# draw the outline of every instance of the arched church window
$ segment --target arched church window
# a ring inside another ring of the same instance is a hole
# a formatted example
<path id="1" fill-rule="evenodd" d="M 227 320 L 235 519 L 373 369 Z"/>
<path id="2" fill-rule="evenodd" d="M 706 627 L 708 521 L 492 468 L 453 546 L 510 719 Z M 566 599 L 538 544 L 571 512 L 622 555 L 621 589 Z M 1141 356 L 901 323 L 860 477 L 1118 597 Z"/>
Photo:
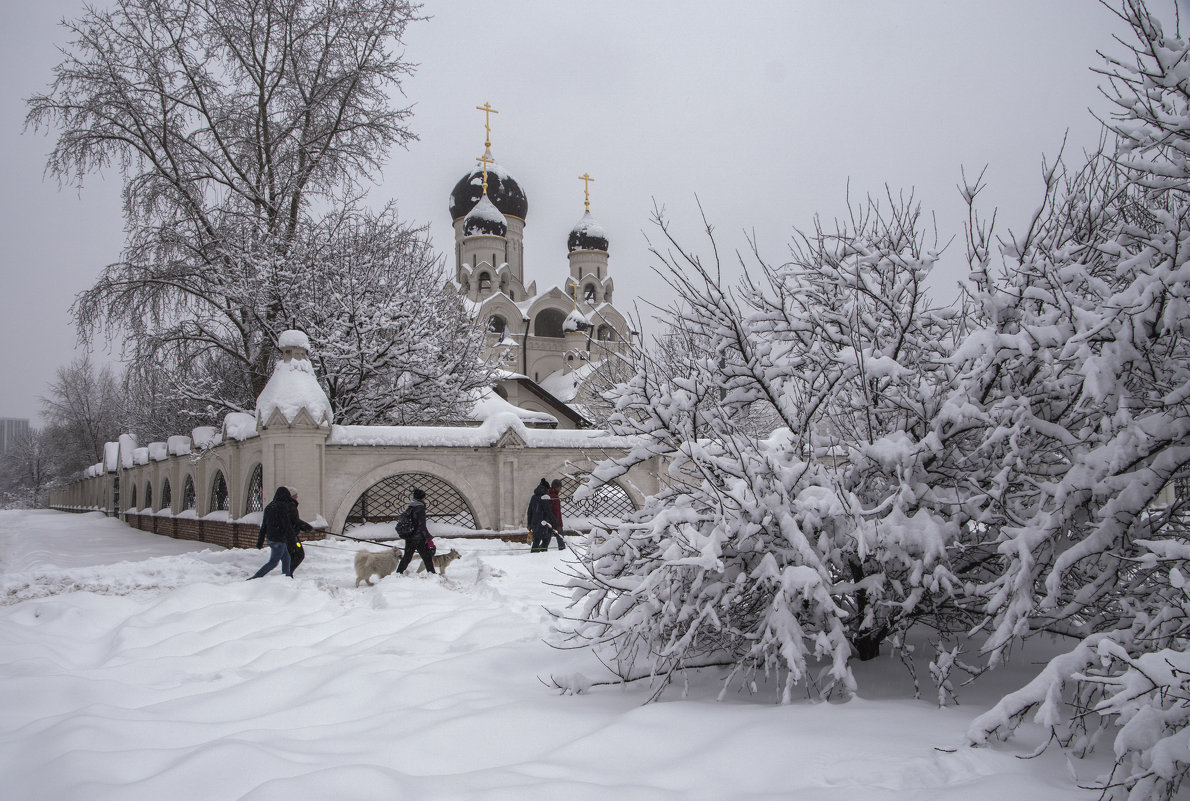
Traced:
<path id="1" fill-rule="evenodd" d="M 615 331 L 611 326 L 605 324 L 598 326 L 597 333 L 597 339 L 600 341 L 614 341 L 615 337 Z"/>
<path id="2" fill-rule="evenodd" d="M 595 303 L 596 295 L 595 285 L 588 283 L 584 288 L 584 302 L 591 304 Z"/>
<path id="3" fill-rule="evenodd" d="M 491 292 L 491 276 L 485 272 L 479 275 L 478 280 L 478 289 L 481 294 L 486 294 Z"/>
<path id="4" fill-rule="evenodd" d="M 540 337 L 563 338 L 563 326 L 566 316 L 562 311 L 552 308 L 548 308 L 543 310 L 538 314 L 534 323 L 534 335 Z"/>
<path id="5" fill-rule="evenodd" d="M 489 332 L 498 335 L 503 335 L 506 329 L 507 324 L 503 317 L 496 315 L 492 315 L 489 319 L 489 324 L 488 328 Z"/>

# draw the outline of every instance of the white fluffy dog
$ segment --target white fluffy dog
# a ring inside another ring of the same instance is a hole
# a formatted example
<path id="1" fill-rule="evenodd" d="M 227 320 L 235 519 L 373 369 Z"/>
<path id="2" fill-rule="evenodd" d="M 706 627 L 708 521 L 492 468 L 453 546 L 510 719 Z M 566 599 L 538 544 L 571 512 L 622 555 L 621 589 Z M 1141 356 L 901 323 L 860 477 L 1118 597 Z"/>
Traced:
<path id="1" fill-rule="evenodd" d="M 376 552 L 361 550 L 356 553 L 354 560 L 354 565 L 357 578 L 355 586 L 358 587 L 360 582 L 363 581 L 372 587 L 371 575 L 376 575 L 380 578 L 384 578 L 394 572 L 403 553 L 400 549 L 393 547 L 382 551 Z"/>

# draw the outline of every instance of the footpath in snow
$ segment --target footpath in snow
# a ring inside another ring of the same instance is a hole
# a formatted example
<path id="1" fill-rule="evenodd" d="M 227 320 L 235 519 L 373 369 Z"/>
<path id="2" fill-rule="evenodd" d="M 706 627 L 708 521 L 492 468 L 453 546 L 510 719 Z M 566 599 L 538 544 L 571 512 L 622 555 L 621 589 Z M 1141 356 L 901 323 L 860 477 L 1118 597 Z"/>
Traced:
<path id="1" fill-rule="evenodd" d="M 979 749 L 961 748 L 963 731 L 999 689 L 1024 682 L 1020 670 L 948 710 L 911 698 L 906 672 L 892 659 L 860 668 L 861 697 L 847 703 L 773 704 L 773 695 L 735 695 L 716 703 L 718 674 L 693 676 L 685 699 L 672 687 L 658 703 L 644 704 L 653 690 L 645 685 L 596 687 L 581 695 L 564 695 L 549 686 L 549 676 L 606 677 L 589 653 L 551 648 L 548 606 L 558 607 L 558 568 L 571 551 L 529 555 L 525 546 L 496 541 L 438 540 L 439 547 L 463 552 L 444 578 L 410 572 L 355 589 L 352 557 L 359 544 L 336 540 L 311 549 L 293 581 L 275 572 L 258 581 L 244 581 L 265 559 L 266 551 L 225 549 L 138 532 L 100 514 L 0 511 L 0 796 L 11 801 L 225 801 L 401 801 L 564 801 L 819 800 L 1091 801 L 1097 794 L 1077 789 L 1059 752 L 1020 760 L 1036 741 Z M 1105 766 L 1077 765 L 1084 782 Z"/>

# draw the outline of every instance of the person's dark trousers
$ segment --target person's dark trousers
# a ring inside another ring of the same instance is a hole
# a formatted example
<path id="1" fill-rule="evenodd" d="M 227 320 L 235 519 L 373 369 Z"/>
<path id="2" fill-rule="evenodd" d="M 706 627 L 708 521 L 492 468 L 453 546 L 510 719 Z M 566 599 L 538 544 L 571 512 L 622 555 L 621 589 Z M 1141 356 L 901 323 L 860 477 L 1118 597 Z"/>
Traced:
<path id="1" fill-rule="evenodd" d="M 290 557 L 288 547 L 286 543 L 282 541 L 269 541 L 270 553 L 269 561 L 256 572 L 251 578 L 258 578 L 263 576 L 269 572 L 280 562 L 282 566 L 283 574 L 292 578 L 292 571 Z"/>
<path id="2" fill-rule="evenodd" d="M 557 546 L 559 550 L 564 549 L 565 547 L 563 536 L 561 531 L 554 529 L 554 535 L 557 542 Z M 549 540 L 547 538 L 546 544 L 548 549 Z"/>
<path id="3" fill-rule="evenodd" d="M 533 542 L 531 548 L 531 552 L 538 552 L 548 550 L 553 531 L 552 527 L 545 523 L 540 523 L 533 534 Z"/>
<path id="4" fill-rule="evenodd" d="M 406 540 L 403 556 L 399 563 L 396 571 L 398 574 L 403 573 L 408 566 L 412 559 L 414 552 L 421 556 L 427 572 L 432 573 L 436 572 L 432 560 L 433 552 L 428 546 L 426 541 L 423 539 L 416 542 L 410 540 Z"/>

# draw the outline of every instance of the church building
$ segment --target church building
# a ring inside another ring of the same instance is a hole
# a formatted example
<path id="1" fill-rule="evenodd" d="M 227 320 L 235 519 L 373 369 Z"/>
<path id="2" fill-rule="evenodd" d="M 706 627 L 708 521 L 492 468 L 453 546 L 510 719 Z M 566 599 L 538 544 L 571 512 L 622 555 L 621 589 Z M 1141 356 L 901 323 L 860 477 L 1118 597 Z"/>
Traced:
<path id="1" fill-rule="evenodd" d="M 563 282 L 539 292 L 535 282 L 525 285 L 523 234 L 530 208 L 524 191 L 510 173 L 494 161 L 491 154 L 491 115 L 499 112 L 485 104 L 476 108 L 485 113 L 485 150 L 476 167 L 461 178 L 450 193 L 449 208 L 454 230 L 455 269 L 454 288 L 474 304 L 478 318 L 489 330 L 485 357 L 504 371 L 495 391 L 516 406 L 555 415 L 559 428 L 586 427 L 592 422 L 590 404 L 599 400 L 591 388 L 611 357 L 627 351 L 633 333 L 624 315 L 613 305 L 614 283 L 609 271 L 609 241 L 603 229 L 590 213 L 590 175 L 584 174 L 585 211 L 566 237 L 567 266 Z"/>

